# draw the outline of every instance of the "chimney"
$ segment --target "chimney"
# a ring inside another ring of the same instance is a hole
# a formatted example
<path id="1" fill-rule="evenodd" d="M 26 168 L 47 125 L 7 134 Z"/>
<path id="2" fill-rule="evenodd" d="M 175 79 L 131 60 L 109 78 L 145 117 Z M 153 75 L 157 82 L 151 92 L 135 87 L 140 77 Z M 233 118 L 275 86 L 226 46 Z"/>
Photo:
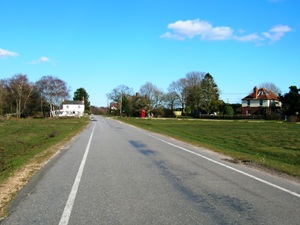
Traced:
<path id="1" fill-rule="evenodd" d="M 139 93 L 137 91 L 136 93 L 136 97 L 139 97 Z"/>
<path id="2" fill-rule="evenodd" d="M 254 98 L 257 98 L 258 94 L 258 88 L 255 86 L 253 90 L 254 92 Z"/>
<path id="3" fill-rule="evenodd" d="M 82 102 L 84 103 L 84 95 L 82 98 Z"/>

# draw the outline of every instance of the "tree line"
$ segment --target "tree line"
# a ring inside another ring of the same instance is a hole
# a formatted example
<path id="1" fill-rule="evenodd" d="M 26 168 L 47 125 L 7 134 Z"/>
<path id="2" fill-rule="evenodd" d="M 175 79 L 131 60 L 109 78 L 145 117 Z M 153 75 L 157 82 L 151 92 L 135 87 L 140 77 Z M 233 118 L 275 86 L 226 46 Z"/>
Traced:
<path id="1" fill-rule="evenodd" d="M 198 116 L 201 114 L 210 114 L 217 112 L 227 115 L 238 114 L 242 104 L 227 104 L 219 99 L 220 91 L 211 74 L 202 72 L 188 72 L 186 76 L 175 81 L 170 84 L 166 93 L 150 82 L 141 86 L 138 92 L 134 93 L 133 89 L 125 85 L 119 85 L 106 95 L 110 101 L 117 103 L 117 109 L 108 113 L 120 114 L 128 116 L 139 116 L 142 109 L 149 113 L 153 113 L 157 116 L 173 116 L 173 110 L 180 110 L 182 115 L 191 116 Z M 59 108 L 64 99 L 70 98 L 70 91 L 66 82 L 54 76 L 50 75 L 43 76 L 35 83 L 29 81 L 26 74 L 17 74 L 9 78 L 0 80 L 0 116 L 7 115 L 12 115 L 19 118 L 29 116 L 47 117 L 51 115 L 51 111 Z M 281 94 L 279 89 L 273 83 L 264 83 L 263 87 L 272 91 L 278 95 L 282 105 L 281 109 L 283 116 L 295 116 L 299 117 L 300 107 L 300 90 L 295 86 L 291 86 L 289 93 Z M 92 112 L 98 111 L 96 106 L 90 106 L 89 96 L 85 89 L 81 87 L 74 92 L 73 100 L 81 100 L 84 96 L 86 113 L 92 108 Z"/>
<path id="2" fill-rule="evenodd" d="M 231 116 L 235 114 L 241 114 L 241 104 L 229 104 L 219 99 L 220 91 L 214 80 L 213 76 L 209 73 L 193 71 L 188 73 L 184 77 L 172 82 L 169 86 L 166 93 L 161 90 L 155 85 L 150 82 L 148 82 L 140 87 L 139 91 L 134 94 L 133 89 L 125 85 L 120 85 L 114 88 L 111 92 L 107 94 L 107 98 L 111 101 L 117 104 L 117 109 L 109 112 L 117 115 L 134 116 L 140 116 L 141 110 L 143 109 L 150 114 L 153 113 L 157 116 L 174 116 L 172 111 L 179 110 L 183 113 L 181 115 L 197 117 L 203 114 L 213 114 L 217 112 L 220 114 Z M 299 117 L 300 107 L 300 98 L 299 89 L 295 86 L 291 86 L 289 93 L 282 94 L 279 88 L 272 83 L 264 83 L 259 85 L 277 94 L 282 104 L 281 111 L 282 117 L 295 115 Z M 279 108 L 273 108 L 274 111 Z M 270 112 L 267 109 L 266 114 Z"/>
<path id="3" fill-rule="evenodd" d="M 107 98 L 113 102 L 118 103 L 118 110 L 111 113 L 120 113 L 129 116 L 139 116 L 141 110 L 143 109 L 150 113 L 162 116 L 172 115 L 174 110 L 181 110 L 183 115 L 187 115 L 203 113 L 209 114 L 219 110 L 220 105 L 225 104 L 219 99 L 220 91 L 213 77 L 210 73 L 198 72 L 188 72 L 185 77 L 171 83 L 168 88 L 168 92 L 166 94 L 156 86 L 150 82 L 148 82 L 140 87 L 139 91 L 134 94 L 133 89 L 125 85 L 121 85 L 115 88 L 109 93 L 107 94 Z"/>
<path id="4" fill-rule="evenodd" d="M 50 75 L 43 76 L 36 83 L 30 82 L 26 74 L 17 74 L 9 78 L 0 80 L 0 115 L 11 115 L 17 117 L 17 118 L 31 116 L 46 117 L 51 116 L 51 111 L 59 108 L 64 99 L 68 99 L 70 96 L 70 90 L 66 82 L 62 80 L 57 77 Z M 80 87 L 74 94 L 74 100 L 81 100 L 82 96 L 84 96 L 87 107 L 89 107 L 88 95 L 84 89 Z"/>

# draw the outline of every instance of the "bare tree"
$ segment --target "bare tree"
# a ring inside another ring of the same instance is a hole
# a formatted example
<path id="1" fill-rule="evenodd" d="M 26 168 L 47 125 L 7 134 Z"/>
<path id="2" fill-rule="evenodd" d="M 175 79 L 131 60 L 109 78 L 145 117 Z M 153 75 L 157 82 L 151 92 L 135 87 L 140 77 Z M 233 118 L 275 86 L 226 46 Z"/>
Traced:
<path id="1" fill-rule="evenodd" d="M 31 95 L 33 90 L 33 84 L 31 84 L 28 80 L 27 75 L 22 74 L 18 74 L 9 79 L 6 86 L 8 91 L 11 96 L 12 99 L 15 104 L 14 107 L 16 115 L 19 118 L 26 108 L 26 106 L 27 102 Z"/>
<path id="2" fill-rule="evenodd" d="M 6 104 L 6 99 L 7 91 L 5 87 L 5 82 L 4 80 L 0 80 L 0 115 L 3 115 Z"/>
<path id="3" fill-rule="evenodd" d="M 140 87 L 140 94 L 148 99 L 148 110 L 151 110 L 162 106 L 163 98 L 163 91 L 162 91 L 155 86 L 155 85 L 150 82 L 147 82 L 146 84 Z"/>
<path id="4" fill-rule="evenodd" d="M 170 110 L 174 110 L 176 107 L 180 107 L 181 106 L 177 96 L 175 92 L 169 91 L 171 92 L 166 93 L 163 97 L 163 99 L 165 107 L 169 108 Z"/>
<path id="5" fill-rule="evenodd" d="M 270 82 L 266 82 L 261 84 L 260 83 L 259 88 L 264 88 L 268 90 L 270 90 L 275 94 L 278 96 L 278 95 L 282 93 L 281 92 L 280 88 L 277 87 L 274 83 Z"/>
<path id="6" fill-rule="evenodd" d="M 50 117 L 51 115 L 51 111 L 53 111 L 54 107 L 55 106 L 59 106 L 64 99 L 69 97 L 69 93 L 70 91 L 68 87 L 67 86 L 66 82 L 56 77 L 49 75 L 47 76 L 43 76 L 40 80 L 36 82 L 36 87 L 41 96 L 41 108 L 43 104 L 43 101 L 45 101 L 49 104 L 50 108 Z"/>
<path id="7" fill-rule="evenodd" d="M 185 108 L 187 99 L 187 88 L 188 83 L 186 78 L 182 78 L 174 82 L 173 82 L 169 85 L 168 89 L 169 93 L 173 93 L 176 97 L 176 99 L 174 99 L 174 102 L 179 101 L 181 105 L 182 111 L 185 112 Z"/>
<path id="8" fill-rule="evenodd" d="M 191 109 L 198 110 L 200 109 L 200 101 L 201 95 L 200 97 L 201 91 L 200 93 L 201 86 L 200 86 L 203 79 L 206 74 L 207 73 L 201 72 L 191 72 L 187 74 L 186 75 L 187 85 L 186 90 L 188 94 L 187 99 L 187 103 Z"/>
<path id="9" fill-rule="evenodd" d="M 121 101 L 123 96 L 129 97 L 133 95 L 133 90 L 127 86 L 123 85 L 120 85 L 118 86 L 111 91 L 111 92 L 106 95 L 108 99 L 113 101 L 115 102 L 119 102 Z"/>
<path id="10" fill-rule="evenodd" d="M 127 100 L 133 96 L 133 89 L 128 87 L 129 86 L 122 85 L 117 86 L 119 87 L 114 88 L 111 92 L 106 95 L 108 99 L 114 102 L 118 103 L 119 110 L 121 115 L 123 110 L 125 109 L 128 110 L 129 110 L 129 103 Z M 123 109 L 121 108 L 125 108 Z"/>

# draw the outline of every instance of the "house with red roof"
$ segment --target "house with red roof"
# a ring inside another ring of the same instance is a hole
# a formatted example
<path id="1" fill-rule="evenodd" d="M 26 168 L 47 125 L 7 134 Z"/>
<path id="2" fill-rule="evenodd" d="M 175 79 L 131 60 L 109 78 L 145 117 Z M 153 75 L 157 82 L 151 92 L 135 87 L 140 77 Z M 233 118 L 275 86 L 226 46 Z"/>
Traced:
<path id="1" fill-rule="evenodd" d="M 119 103 L 113 102 L 111 102 L 110 105 L 110 110 L 117 110 L 119 107 Z"/>
<path id="2" fill-rule="evenodd" d="M 260 115 L 263 109 L 269 108 L 273 109 L 277 108 L 281 106 L 281 102 L 279 100 L 278 96 L 275 94 L 270 90 L 263 88 L 258 89 L 257 87 L 254 87 L 253 92 L 247 96 L 242 99 L 242 114 L 245 115 Z"/>

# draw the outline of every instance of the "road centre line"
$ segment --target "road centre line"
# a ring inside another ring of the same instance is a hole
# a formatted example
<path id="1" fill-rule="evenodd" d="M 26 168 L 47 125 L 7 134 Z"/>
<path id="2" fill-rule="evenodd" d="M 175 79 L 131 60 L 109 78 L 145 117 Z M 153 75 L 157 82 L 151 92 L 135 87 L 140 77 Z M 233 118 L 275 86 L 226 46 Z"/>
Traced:
<path id="1" fill-rule="evenodd" d="M 151 134 L 143 133 L 144 134 L 158 140 L 174 147 L 182 150 L 191 154 L 198 156 L 207 160 L 214 163 L 227 168 L 234 171 L 249 177 L 260 182 L 268 185 L 275 188 L 292 195 L 297 197 L 300 198 L 300 194 L 297 193 L 282 187 L 267 181 L 250 174 L 242 171 L 233 167 L 227 165 L 223 163 L 217 161 L 198 153 L 192 151 L 180 146 L 174 144 L 152 135 Z"/>
<path id="2" fill-rule="evenodd" d="M 84 168 L 88 153 L 90 148 L 91 142 L 94 132 L 96 125 L 96 123 L 93 128 L 83 157 L 78 171 L 72 188 L 70 193 L 66 204 L 62 215 L 60 220 L 59 225 L 67 225 L 69 222 L 69 218 L 70 220 L 71 213 L 74 203 L 77 193 L 81 178 Z"/>

